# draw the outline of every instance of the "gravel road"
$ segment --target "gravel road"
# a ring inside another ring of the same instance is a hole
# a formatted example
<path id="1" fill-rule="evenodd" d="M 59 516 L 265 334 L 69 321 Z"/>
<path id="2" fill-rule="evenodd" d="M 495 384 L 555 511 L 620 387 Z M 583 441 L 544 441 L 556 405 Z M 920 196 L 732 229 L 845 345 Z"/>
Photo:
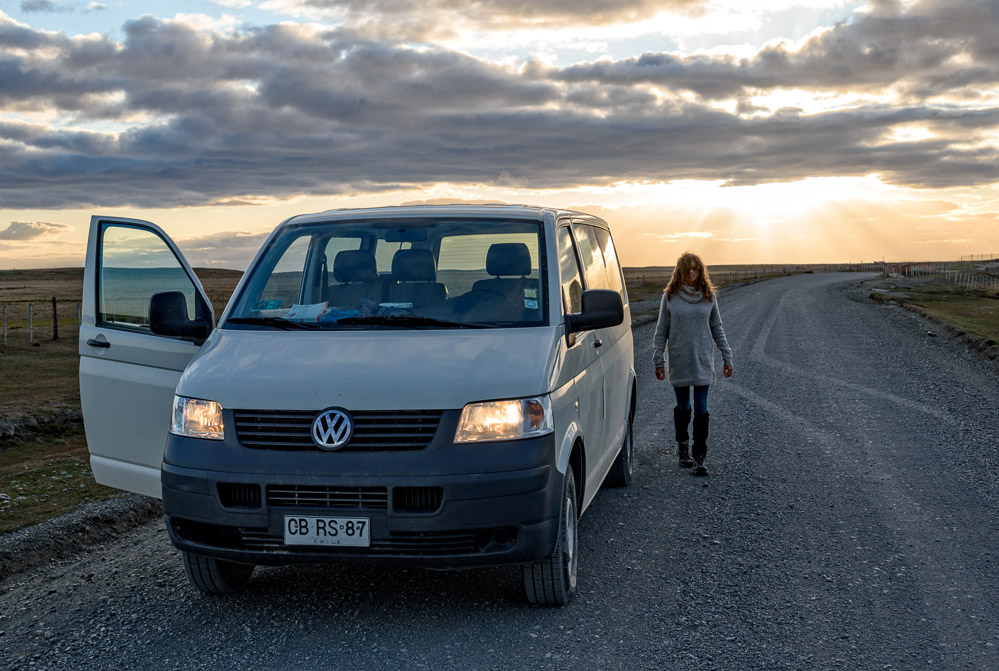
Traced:
<path id="1" fill-rule="evenodd" d="M 259 569 L 246 591 L 229 598 L 208 598 L 188 588 L 179 557 L 158 520 L 70 559 L 56 560 L 0 581 L 0 669 L 266 669 L 295 668 L 382 669 L 999 669 L 999 422 L 997 365 L 965 352 L 951 336 L 929 337 L 927 324 L 910 313 L 864 300 L 856 274 L 788 277 L 727 290 L 720 306 L 735 357 L 735 376 L 711 387 L 710 479 L 696 478 L 676 467 L 670 448 L 671 393 L 651 375 L 651 323 L 635 329 L 640 402 L 636 425 L 637 475 L 631 489 L 602 491 L 580 523 L 580 587 L 576 601 L 559 611 L 529 607 L 520 600 L 518 574 L 510 568 L 443 573 L 358 566 L 303 566 Z"/>

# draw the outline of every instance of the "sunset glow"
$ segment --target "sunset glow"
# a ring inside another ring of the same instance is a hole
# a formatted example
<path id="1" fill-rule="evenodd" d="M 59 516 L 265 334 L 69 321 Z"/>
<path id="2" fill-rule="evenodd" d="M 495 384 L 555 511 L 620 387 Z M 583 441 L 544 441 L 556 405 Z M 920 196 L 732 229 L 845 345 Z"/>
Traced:
<path id="1" fill-rule="evenodd" d="M 165 228 L 195 265 L 243 268 L 267 232 L 292 213 L 421 202 L 518 202 L 584 210 L 608 219 L 626 266 L 669 265 L 684 249 L 701 253 L 710 264 L 851 262 L 886 259 L 949 259 L 971 254 L 999 254 L 999 56 L 993 45 L 999 22 L 994 2 L 791 0 L 778 2 L 607 0 L 590 3 L 469 1 L 457 15 L 447 0 L 265 0 L 195 0 L 180 15 L 166 2 L 119 5 L 54 1 L 6 3 L 0 19 L 0 269 L 82 265 L 89 217 L 96 213 L 149 219 Z"/>

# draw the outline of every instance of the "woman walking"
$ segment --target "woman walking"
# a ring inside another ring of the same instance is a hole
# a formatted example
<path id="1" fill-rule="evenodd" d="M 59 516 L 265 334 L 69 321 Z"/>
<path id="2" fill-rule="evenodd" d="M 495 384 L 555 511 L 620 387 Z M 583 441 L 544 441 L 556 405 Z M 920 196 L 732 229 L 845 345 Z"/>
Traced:
<path id="1" fill-rule="evenodd" d="M 723 374 L 726 379 L 733 374 L 732 353 L 725 335 L 718 306 L 717 293 L 702 261 L 697 255 L 687 252 L 680 256 L 661 300 L 660 311 L 653 346 L 653 361 L 657 379 L 663 380 L 667 377 L 664 365 L 664 348 L 668 362 L 668 376 L 676 398 L 674 420 L 680 467 L 694 467 L 693 475 L 707 476 L 706 458 L 709 417 L 707 405 L 709 385 L 715 380 L 713 346 L 720 350 L 723 360 Z M 691 418 L 690 387 L 693 387 L 693 447 L 689 442 L 688 425 Z"/>

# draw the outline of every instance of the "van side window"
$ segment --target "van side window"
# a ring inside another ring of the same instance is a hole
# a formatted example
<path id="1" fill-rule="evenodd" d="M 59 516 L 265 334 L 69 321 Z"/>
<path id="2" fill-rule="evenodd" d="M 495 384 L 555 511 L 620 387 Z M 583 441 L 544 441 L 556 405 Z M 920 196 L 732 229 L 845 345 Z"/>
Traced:
<path id="1" fill-rule="evenodd" d="M 606 266 L 594 226 L 574 224 L 573 228 L 579 245 L 581 259 L 585 274 L 587 289 L 612 289 L 611 284 L 608 280 Z"/>
<path id="2" fill-rule="evenodd" d="M 624 284 L 622 272 L 614 244 L 609 231 L 598 227 L 593 227 L 599 246 L 602 252 L 607 269 L 607 278 L 611 288 L 619 292 L 627 303 L 624 291 Z"/>
<path id="3" fill-rule="evenodd" d="M 98 278 L 97 323 L 102 325 L 138 329 L 149 333 L 149 308 L 152 295 L 159 292 L 172 291 L 182 292 L 186 298 L 188 314 L 193 316 L 197 313 L 194 284 L 180 262 L 162 238 L 148 229 L 117 225 L 104 225 L 101 238 L 101 264 Z"/>
<path id="4" fill-rule="evenodd" d="M 560 282 L 562 291 L 563 305 L 568 313 L 581 313 L 582 280 L 577 258 L 575 252 L 571 234 L 567 226 L 562 226 L 558 231 L 559 262 Z"/>

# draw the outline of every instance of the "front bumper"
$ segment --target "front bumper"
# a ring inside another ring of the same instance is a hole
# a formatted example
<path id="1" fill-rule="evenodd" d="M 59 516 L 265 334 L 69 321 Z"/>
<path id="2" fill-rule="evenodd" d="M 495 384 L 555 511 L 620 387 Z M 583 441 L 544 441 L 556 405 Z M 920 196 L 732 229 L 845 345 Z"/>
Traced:
<path id="1" fill-rule="evenodd" d="M 459 446 L 439 437 L 454 435 L 443 430 L 426 449 L 408 453 L 287 452 L 244 448 L 229 434 L 222 443 L 169 435 L 162 472 L 163 507 L 171 540 L 178 549 L 237 562 L 266 565 L 301 562 L 356 561 L 448 568 L 524 563 L 551 556 L 557 539 L 563 475 L 556 470 L 554 435 L 525 440 Z M 370 547 L 327 547 L 284 545 L 285 516 L 369 518 Z"/>

